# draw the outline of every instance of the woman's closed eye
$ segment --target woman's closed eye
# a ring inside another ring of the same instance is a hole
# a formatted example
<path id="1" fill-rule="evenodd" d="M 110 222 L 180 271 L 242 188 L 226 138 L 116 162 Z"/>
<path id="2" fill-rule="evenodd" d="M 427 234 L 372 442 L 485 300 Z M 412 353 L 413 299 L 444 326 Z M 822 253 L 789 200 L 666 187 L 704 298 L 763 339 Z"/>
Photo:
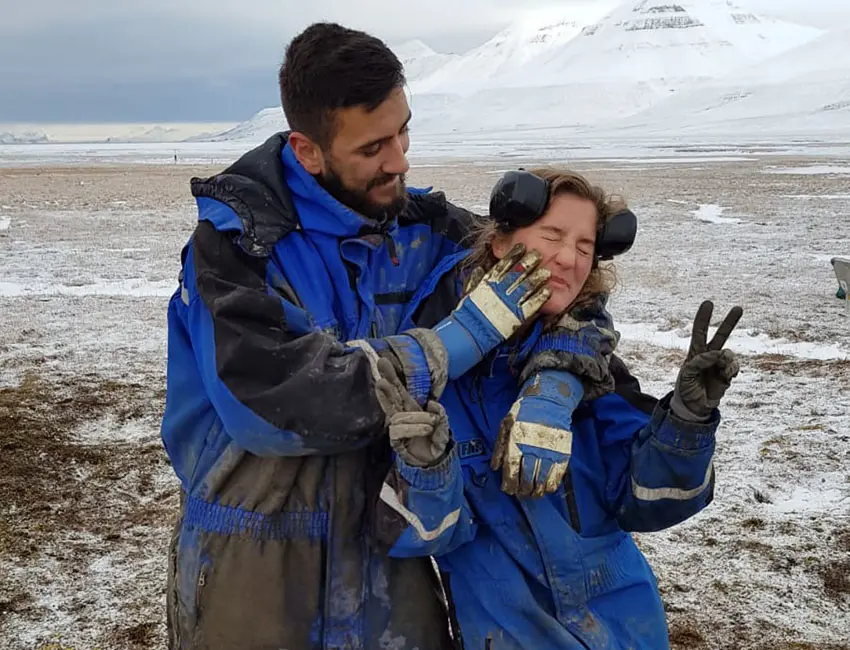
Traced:
<path id="1" fill-rule="evenodd" d="M 585 256 L 589 256 L 593 255 L 595 248 L 595 241 L 587 239 L 583 239 L 577 243 L 577 249 L 579 253 Z"/>

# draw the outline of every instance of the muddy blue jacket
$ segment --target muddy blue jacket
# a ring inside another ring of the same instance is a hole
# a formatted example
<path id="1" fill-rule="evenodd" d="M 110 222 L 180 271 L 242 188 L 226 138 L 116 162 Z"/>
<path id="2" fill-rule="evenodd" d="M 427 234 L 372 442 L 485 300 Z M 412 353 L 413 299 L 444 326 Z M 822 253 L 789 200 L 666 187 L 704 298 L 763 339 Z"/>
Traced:
<path id="1" fill-rule="evenodd" d="M 462 379 L 449 383 L 442 398 L 456 444 L 450 456 L 425 482 L 398 458 L 388 476 L 377 508 L 385 526 L 380 535 L 394 557 L 406 557 L 423 553 L 436 554 L 465 650 L 563 649 L 624 650 L 660 650 L 669 647 L 665 615 L 653 572 L 629 532 L 660 530 L 682 521 L 703 509 L 712 500 L 714 480 L 712 461 L 719 415 L 705 425 L 686 423 L 669 412 L 669 395 L 659 402 L 643 393 L 620 359 L 613 357 L 611 367 L 616 383 L 615 392 L 580 405 L 573 415 L 574 446 L 566 477 L 557 493 L 536 500 L 509 497 L 500 490 L 501 475 L 488 467 L 499 426 L 519 393 L 518 376 L 527 352 L 540 332 L 537 327 L 520 348 L 498 350 Z"/>
<path id="2" fill-rule="evenodd" d="M 191 181 L 198 208 L 198 224 L 183 252 L 180 285 L 171 300 L 168 315 L 167 397 L 161 437 L 182 487 L 183 505 L 171 546 L 168 597 L 169 635 L 172 648 L 240 648 L 429 650 L 449 647 L 448 619 L 435 571 L 427 558 L 399 559 L 385 556 L 373 541 L 375 502 L 392 460 L 369 361 L 363 351 L 342 345 L 348 340 L 387 336 L 418 325 L 430 328 L 457 304 L 457 280 L 445 276 L 462 250 L 472 215 L 448 203 L 441 193 L 411 192 L 409 206 L 397 221 L 379 226 L 333 200 L 298 163 L 280 133 L 216 176 Z"/>

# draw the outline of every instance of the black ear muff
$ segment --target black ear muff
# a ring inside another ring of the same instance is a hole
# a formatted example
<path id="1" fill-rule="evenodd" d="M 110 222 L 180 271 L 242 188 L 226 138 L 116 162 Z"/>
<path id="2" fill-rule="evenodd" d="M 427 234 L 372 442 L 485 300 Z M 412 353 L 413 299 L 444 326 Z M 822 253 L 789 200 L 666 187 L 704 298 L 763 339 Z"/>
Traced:
<path id="1" fill-rule="evenodd" d="M 509 232 L 532 224 L 545 212 L 549 196 L 549 185 L 547 181 L 525 170 L 512 170 L 504 174 L 496 184 L 491 193 L 489 210 L 491 218 L 495 220 L 500 230 Z"/>
<path id="2" fill-rule="evenodd" d="M 496 222 L 498 228 L 506 233 L 531 225 L 545 213 L 549 200 L 549 182 L 523 169 L 507 171 L 495 185 L 491 193 L 489 209 L 491 218 Z M 599 260 L 609 260 L 628 251 L 635 241 L 637 229 L 637 218 L 631 210 L 625 209 L 612 216 L 597 235 L 597 242 L 595 248 L 595 257 Z"/>
<path id="3" fill-rule="evenodd" d="M 637 231 L 637 217 L 630 209 L 625 209 L 613 215 L 604 226 L 602 230 L 597 236 L 595 255 L 599 260 L 609 260 L 628 251 L 632 246 L 635 240 Z"/>

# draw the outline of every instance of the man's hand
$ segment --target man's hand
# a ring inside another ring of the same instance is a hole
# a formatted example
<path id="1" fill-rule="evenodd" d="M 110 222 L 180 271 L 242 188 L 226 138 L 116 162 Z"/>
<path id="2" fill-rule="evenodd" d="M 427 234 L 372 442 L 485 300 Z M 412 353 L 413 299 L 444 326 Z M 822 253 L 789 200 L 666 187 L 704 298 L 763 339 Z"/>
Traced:
<path id="1" fill-rule="evenodd" d="M 742 316 L 743 310 L 738 306 L 732 308 L 718 329 L 711 341 L 707 342 L 708 330 L 714 305 L 711 301 L 705 301 L 699 308 L 695 318 L 689 351 L 677 378 L 671 405 L 671 409 L 676 416 L 685 420 L 699 422 L 708 422 L 740 368 L 738 360 L 733 352 L 723 347 Z"/>
<path id="2" fill-rule="evenodd" d="M 386 421 L 391 445 L 398 456 L 409 465 L 417 467 L 427 467 L 435 465 L 443 458 L 450 438 L 447 416 L 443 408 L 438 402 L 431 400 L 427 401 L 424 412 L 402 384 L 392 364 L 387 359 L 381 359 L 376 363 L 380 376 L 376 383 L 376 390 L 379 402 L 387 415 Z"/>
<path id="3" fill-rule="evenodd" d="M 583 391 L 581 382 L 570 373 L 556 370 L 544 370 L 530 377 L 523 385 L 520 396 L 502 422 L 491 461 L 491 469 L 502 470 L 502 490 L 507 494 L 523 497 L 537 497 L 556 492 L 566 473 L 572 446 L 572 413 L 582 399 Z"/>

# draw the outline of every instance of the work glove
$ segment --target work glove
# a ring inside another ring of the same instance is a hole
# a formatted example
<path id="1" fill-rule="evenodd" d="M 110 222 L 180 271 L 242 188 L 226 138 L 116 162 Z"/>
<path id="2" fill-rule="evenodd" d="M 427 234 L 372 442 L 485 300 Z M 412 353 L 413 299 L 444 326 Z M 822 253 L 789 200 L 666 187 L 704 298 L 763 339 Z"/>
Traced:
<path id="1" fill-rule="evenodd" d="M 448 317 L 436 325 L 433 331 L 441 341 L 447 353 L 448 380 L 456 379 L 474 367 L 491 351 L 514 334 L 522 324 L 533 318 L 550 297 L 551 291 L 545 286 L 550 276 L 549 271 L 539 266 L 542 258 L 537 251 L 525 252 L 525 246 L 517 243 L 508 254 L 478 280 L 481 273 L 477 273 L 472 288 Z"/>
<path id="2" fill-rule="evenodd" d="M 537 497 L 556 492 L 566 473 L 572 446 L 572 414 L 584 395 L 581 381 L 569 372 L 558 370 L 541 370 L 526 380 L 521 389 L 520 396 L 501 423 L 491 463 L 492 470 L 502 469 L 502 489 L 506 494 L 524 497 Z"/>
<path id="3" fill-rule="evenodd" d="M 502 490 L 511 495 L 539 497 L 556 491 L 562 481 L 568 465 L 572 443 L 572 413 L 582 399 L 593 399 L 613 390 L 614 382 L 607 364 L 619 340 L 610 314 L 606 309 L 607 295 L 600 295 L 590 304 L 568 311 L 536 342 L 520 375 L 521 387 L 520 396 L 501 425 L 491 466 L 502 469 Z"/>
<path id="4" fill-rule="evenodd" d="M 551 292 L 545 285 L 550 276 L 549 270 L 539 267 L 541 256 L 536 250 L 526 254 L 524 245 L 518 244 L 486 274 L 480 268 L 474 270 L 467 285 L 465 295 L 451 314 L 431 329 L 417 328 L 380 339 L 353 340 L 346 343 L 349 348 L 359 347 L 366 352 L 376 375 L 375 364 L 379 358 L 389 359 L 404 379 L 408 390 L 421 406 L 431 398 L 439 398 L 448 380 L 458 378 L 474 367 L 491 351 L 517 331 L 521 325 L 535 317 L 539 310 L 549 299 Z"/>
<path id="5" fill-rule="evenodd" d="M 448 423 L 446 412 L 438 402 L 431 400 L 427 401 L 424 411 L 402 384 L 391 362 L 386 359 L 381 359 L 376 363 L 380 377 L 376 383 L 376 393 L 382 408 L 387 415 L 386 419 L 391 447 L 402 460 L 409 465 L 422 468 L 436 465 L 443 459 L 450 439 Z"/>
<path id="6" fill-rule="evenodd" d="M 549 369 L 568 371 L 581 380 L 586 400 L 593 400 L 614 390 L 614 380 L 609 369 L 609 360 L 619 342 L 620 335 L 614 328 L 612 317 L 606 308 L 608 298 L 607 294 L 600 294 L 591 303 L 565 312 L 552 327 L 543 334 L 534 345 L 520 377 L 523 382 L 540 370 Z"/>
<path id="7" fill-rule="evenodd" d="M 738 360 L 733 352 L 723 347 L 743 314 L 742 308 L 737 306 L 732 308 L 717 330 L 711 341 L 707 343 L 707 335 L 714 304 L 710 301 L 704 301 L 699 308 L 694 321 L 689 351 L 677 378 L 670 407 L 673 413 L 681 419 L 694 422 L 708 422 L 740 368 Z"/>

